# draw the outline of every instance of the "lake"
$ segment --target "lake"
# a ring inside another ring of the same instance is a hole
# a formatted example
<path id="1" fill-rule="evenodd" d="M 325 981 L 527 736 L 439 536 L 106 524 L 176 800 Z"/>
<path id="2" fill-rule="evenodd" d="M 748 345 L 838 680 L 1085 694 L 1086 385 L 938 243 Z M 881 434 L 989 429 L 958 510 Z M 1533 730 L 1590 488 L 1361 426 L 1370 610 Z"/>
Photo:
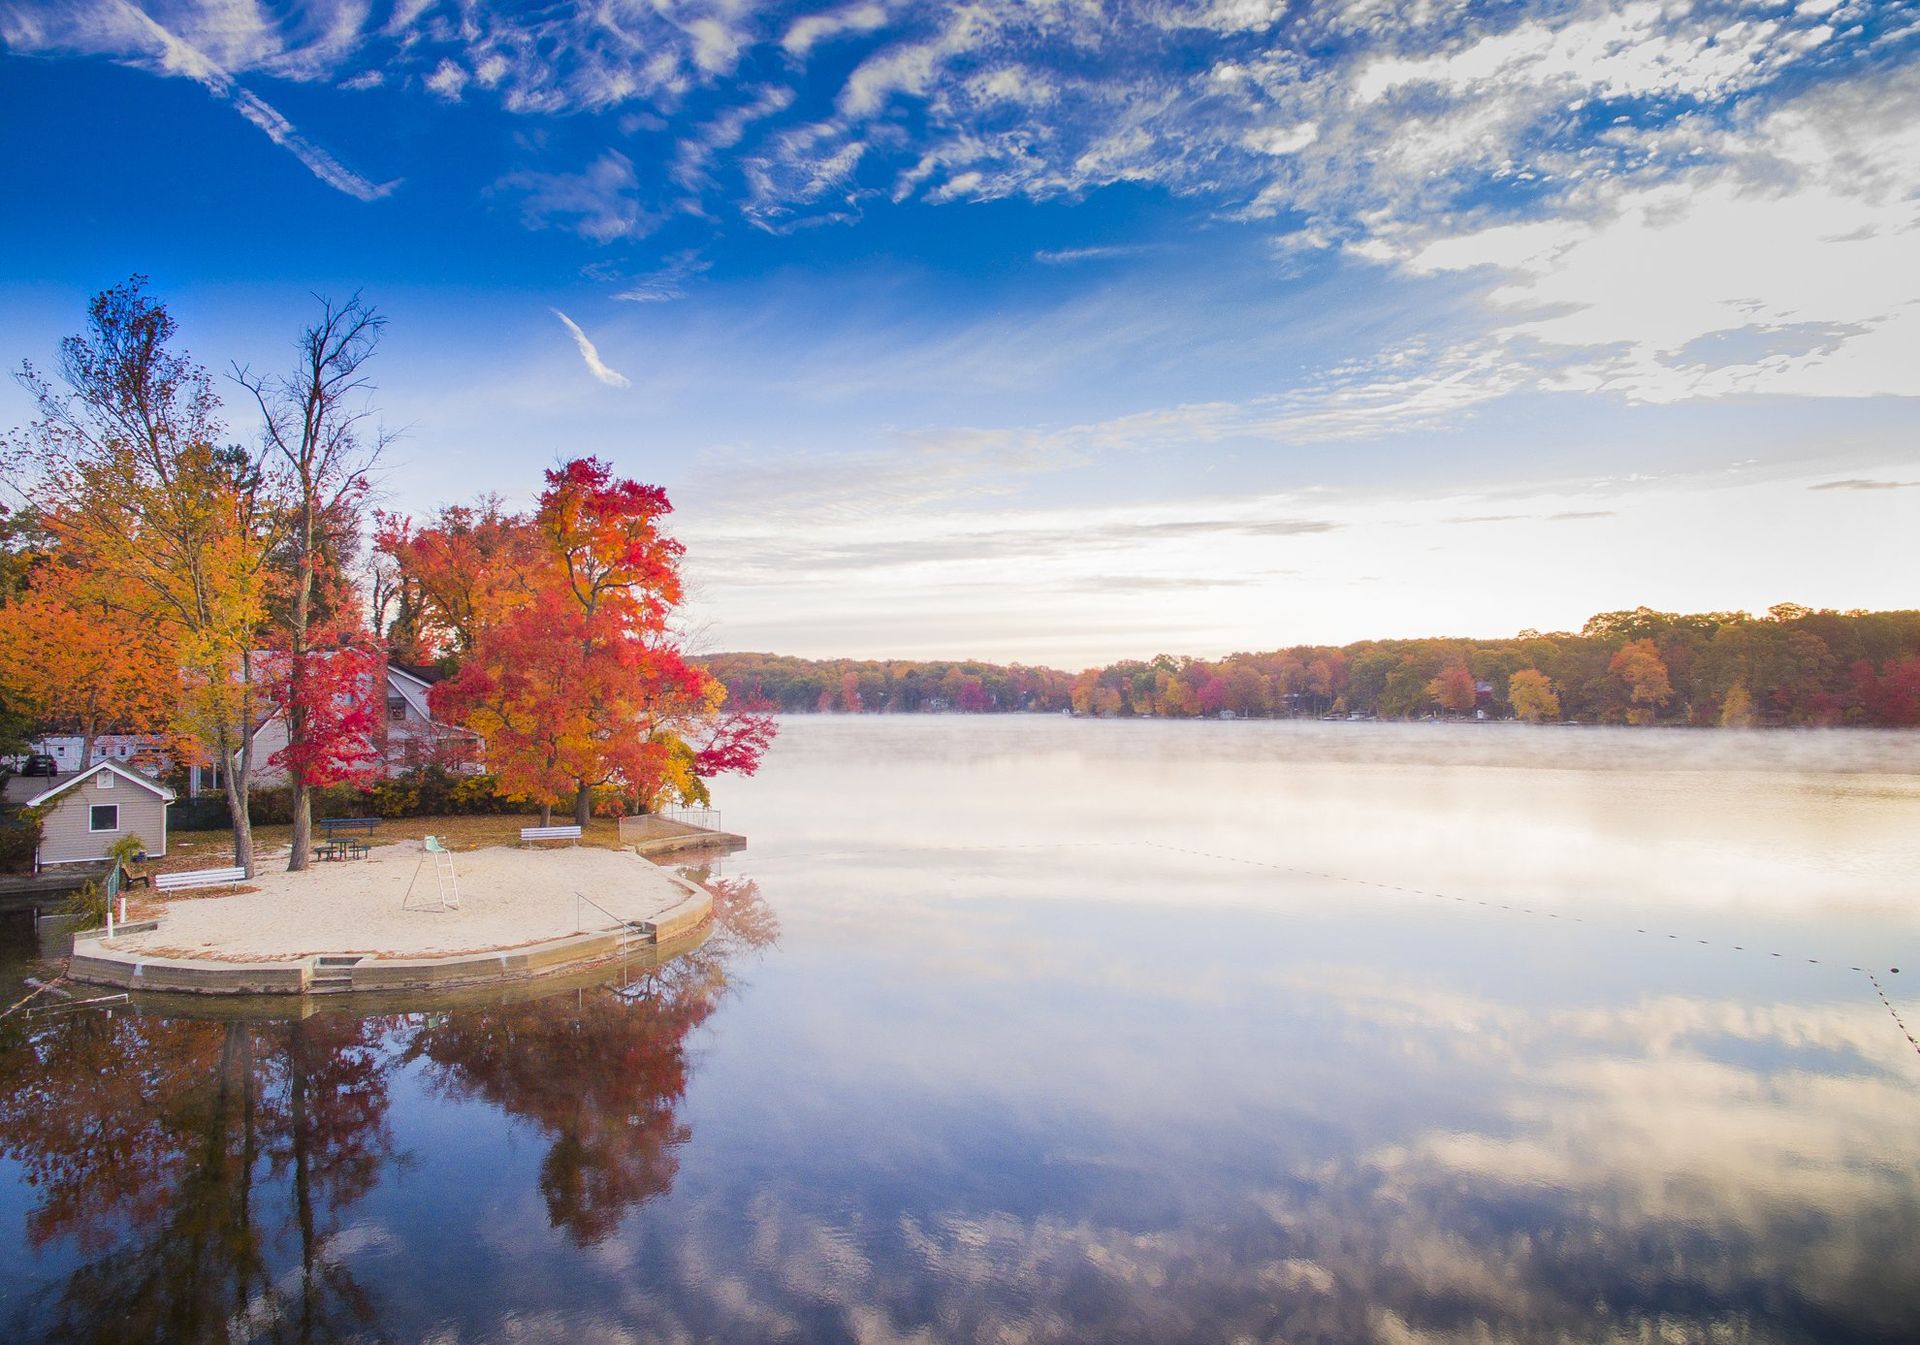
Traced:
<path id="1" fill-rule="evenodd" d="M 1869 733 L 1728 733 L 1454 725 L 1109 722 L 1011 717 L 791 718 L 757 778 L 718 784 L 726 826 L 752 843 L 706 870 L 721 917 L 705 945 L 659 966 L 515 994 L 298 1012 L 171 1004 L 10 1020 L 0 1036 L 0 1336 L 8 1340 L 783 1341 L 1911 1341 L 1920 1337 L 1920 1048 L 1920 737 Z M 38 950 L 18 924 L 0 956 L 8 1003 Z"/>

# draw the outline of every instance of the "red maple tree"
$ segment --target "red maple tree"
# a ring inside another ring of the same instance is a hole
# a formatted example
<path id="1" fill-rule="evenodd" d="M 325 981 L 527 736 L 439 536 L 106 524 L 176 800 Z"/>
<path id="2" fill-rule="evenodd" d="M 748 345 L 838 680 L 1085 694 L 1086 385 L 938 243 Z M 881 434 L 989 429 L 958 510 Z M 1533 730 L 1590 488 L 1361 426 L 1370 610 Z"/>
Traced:
<path id="1" fill-rule="evenodd" d="M 724 771 L 752 772 L 773 736 L 775 722 L 765 706 L 726 712 L 724 686 L 685 656 L 669 621 L 681 600 L 681 546 L 662 526 L 672 504 L 660 488 L 617 477 L 606 463 L 585 457 L 550 471 L 533 517 L 444 511 L 440 523 L 417 530 L 403 520 L 386 520 L 380 544 L 419 584 L 429 626 L 441 633 L 443 651 L 460 659 L 458 671 L 431 693 L 436 712 L 478 731 L 488 742 L 488 762 L 506 792 L 550 810 L 571 795 L 576 822 L 586 823 L 599 790 L 603 807 L 652 807 L 664 800 L 705 801 L 705 778 Z"/>

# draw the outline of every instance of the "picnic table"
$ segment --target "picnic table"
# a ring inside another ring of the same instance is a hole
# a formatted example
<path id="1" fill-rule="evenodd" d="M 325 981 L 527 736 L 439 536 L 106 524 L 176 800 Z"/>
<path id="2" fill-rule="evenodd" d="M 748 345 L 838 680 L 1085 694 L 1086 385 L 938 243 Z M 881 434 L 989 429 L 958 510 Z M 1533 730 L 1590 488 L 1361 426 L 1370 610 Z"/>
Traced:
<path id="1" fill-rule="evenodd" d="M 315 855 L 317 859 L 324 861 L 346 860 L 364 858 L 370 854 L 370 843 L 352 840 L 329 840 L 315 847 Z"/>

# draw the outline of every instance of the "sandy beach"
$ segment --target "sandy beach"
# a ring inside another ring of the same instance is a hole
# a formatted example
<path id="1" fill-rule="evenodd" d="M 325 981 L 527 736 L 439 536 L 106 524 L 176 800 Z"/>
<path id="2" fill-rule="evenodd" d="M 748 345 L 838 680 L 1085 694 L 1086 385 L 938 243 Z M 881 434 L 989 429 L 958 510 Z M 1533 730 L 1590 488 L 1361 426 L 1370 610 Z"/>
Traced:
<path id="1" fill-rule="evenodd" d="M 484 848 L 454 855 L 461 904 L 458 910 L 402 909 L 410 881 L 414 886 L 409 908 L 438 904 L 433 864 L 421 864 L 422 847 L 413 842 L 374 847 L 366 859 L 316 863 L 306 872 L 263 871 L 249 884 L 254 892 L 184 894 L 162 904 L 159 929 L 104 941 L 105 948 L 155 956 L 241 961 L 292 960 L 339 952 L 406 957 L 502 950 L 629 921 L 651 918 L 683 901 L 688 891 L 665 871 L 633 853 L 596 847 Z M 578 893 L 606 911 L 576 900 Z"/>

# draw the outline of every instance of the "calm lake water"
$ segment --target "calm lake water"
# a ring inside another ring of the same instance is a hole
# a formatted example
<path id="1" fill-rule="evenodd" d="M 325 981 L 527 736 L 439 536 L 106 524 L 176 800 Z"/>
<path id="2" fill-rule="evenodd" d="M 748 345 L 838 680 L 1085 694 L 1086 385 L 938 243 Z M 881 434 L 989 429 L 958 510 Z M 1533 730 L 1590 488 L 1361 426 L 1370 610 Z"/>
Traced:
<path id="1" fill-rule="evenodd" d="M 1920 738 L 1848 733 L 1750 735 L 1457 726 L 1097 722 L 1009 717 L 791 720 L 758 778 L 722 786 L 725 822 L 753 842 L 712 872 L 724 919 L 707 944 L 656 969 L 539 994 L 295 1016 L 150 1007 L 9 1023 L 0 1037 L 0 1337 L 8 1340 L 789 1341 L 1912 1341 L 1920 1338 L 1920 1055 L 1894 1019 L 1920 1023 Z M 36 949 L 15 926 L 0 971 L 11 991 Z"/>

